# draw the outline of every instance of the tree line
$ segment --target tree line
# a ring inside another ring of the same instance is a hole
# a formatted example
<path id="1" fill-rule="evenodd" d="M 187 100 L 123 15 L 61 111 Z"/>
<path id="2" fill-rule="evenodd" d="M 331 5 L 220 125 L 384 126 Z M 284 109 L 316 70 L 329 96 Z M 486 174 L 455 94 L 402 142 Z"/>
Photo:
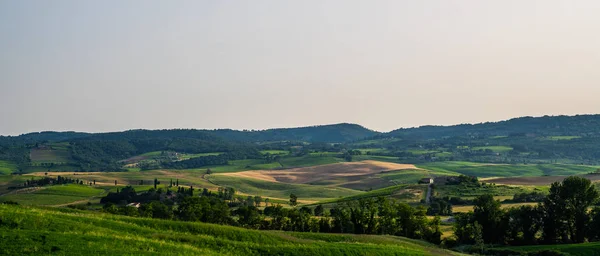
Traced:
<path id="1" fill-rule="evenodd" d="M 100 201 L 104 204 L 103 210 L 109 213 L 186 221 L 196 221 L 237 226 L 255 229 L 306 232 L 369 234 L 381 234 L 401 236 L 418 239 L 423 239 L 437 244 L 441 243 L 440 218 L 436 217 L 430 220 L 427 216 L 425 207 L 415 208 L 407 204 L 381 197 L 376 199 L 372 198 L 338 204 L 326 211 L 322 205 L 311 207 L 304 206 L 286 208 L 279 204 L 269 203 L 268 199 L 264 199 L 265 207 L 261 211 L 259 207 L 263 201 L 261 197 L 237 197 L 234 190 L 230 188 L 220 188 L 216 194 L 206 189 L 199 189 L 180 187 L 175 191 L 168 188 L 151 189 L 138 195 L 132 187 L 126 187 L 115 193 L 110 193 Z M 291 193 L 289 205 L 294 205 L 298 198 Z M 133 202 L 142 203 L 138 208 L 126 205 Z"/>
<path id="2" fill-rule="evenodd" d="M 474 201 L 474 208 L 472 212 L 455 214 L 455 223 L 454 228 L 456 241 L 447 241 L 453 244 L 469 244 L 481 246 L 488 244 L 511 245 L 557 244 L 580 243 L 587 241 L 600 241 L 600 208 L 596 207 L 589 211 L 599 199 L 599 194 L 595 187 L 590 180 L 576 176 L 571 176 L 560 182 L 552 183 L 549 192 L 537 206 L 524 205 L 516 208 L 504 209 L 500 208 L 500 201 L 496 200 L 490 195 L 479 196 Z"/>

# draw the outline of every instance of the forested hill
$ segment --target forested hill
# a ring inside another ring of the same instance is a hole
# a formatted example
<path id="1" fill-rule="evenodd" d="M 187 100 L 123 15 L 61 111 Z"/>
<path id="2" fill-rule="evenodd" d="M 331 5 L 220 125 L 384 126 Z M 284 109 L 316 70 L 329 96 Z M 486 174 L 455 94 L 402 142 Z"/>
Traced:
<path id="1" fill-rule="evenodd" d="M 213 139 L 219 139 L 231 141 L 249 142 L 270 141 L 292 141 L 315 142 L 338 143 L 347 142 L 361 139 L 371 137 L 380 133 L 356 124 L 342 123 L 338 124 L 291 128 L 282 128 L 253 131 L 246 130 L 242 131 L 229 129 L 202 130 L 190 129 L 152 130 L 132 130 L 121 132 L 97 133 L 65 132 L 40 132 L 24 134 L 19 136 L 0 136 L 0 141 L 9 141 L 17 143 L 33 143 L 47 141 L 55 141 L 53 142 L 87 139 L 107 139 L 111 140 L 122 139 L 176 138 Z"/>
<path id="2" fill-rule="evenodd" d="M 167 167 L 172 168 L 195 168 L 203 166 L 227 164 L 229 160 L 252 159 L 263 159 L 260 149 L 281 149 L 269 147 L 261 147 L 258 142 L 287 141 L 295 145 L 306 143 L 338 143 L 356 140 L 372 136 L 377 133 L 360 126 L 352 124 L 338 124 L 332 125 L 257 131 L 212 130 L 177 129 L 165 130 L 132 130 L 121 132 L 96 133 L 58 132 L 43 132 L 26 134 L 18 136 L 0 136 L 0 161 L 8 161 L 19 166 L 20 171 L 42 165 L 54 167 L 68 165 L 75 170 L 98 171 L 107 171 L 122 170 L 130 158 L 137 157 L 136 165 L 145 168 Z M 167 152 L 192 155 L 185 159 L 179 159 Z"/>
<path id="3" fill-rule="evenodd" d="M 257 131 L 241 131 L 226 129 L 214 130 L 210 132 L 218 136 L 232 140 L 243 141 L 293 141 L 316 142 L 342 143 L 367 138 L 379 134 L 378 132 L 370 130 L 357 124 L 342 123 L 338 124 L 316 126 L 293 128 L 286 128 L 272 129 Z"/>
<path id="4" fill-rule="evenodd" d="M 532 117 L 523 117 L 511 119 L 506 121 L 481 123 L 477 124 L 465 124 L 449 126 L 423 126 L 415 128 L 408 128 L 398 129 L 386 134 L 386 136 L 409 137 L 422 139 L 448 137 L 471 136 L 499 136 L 522 135 L 547 136 L 570 136 L 593 137 L 600 136 L 600 115 L 577 115 L 575 116 L 554 116 Z"/>

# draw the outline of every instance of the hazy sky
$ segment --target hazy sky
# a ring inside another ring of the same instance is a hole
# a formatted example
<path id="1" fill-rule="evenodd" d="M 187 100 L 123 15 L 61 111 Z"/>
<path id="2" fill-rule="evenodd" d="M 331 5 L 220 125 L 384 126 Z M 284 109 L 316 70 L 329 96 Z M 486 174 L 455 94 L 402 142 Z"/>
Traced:
<path id="1" fill-rule="evenodd" d="M 350 122 L 381 131 L 425 124 L 449 124 L 498 120 L 527 115 L 600 113 L 600 1 L 459 0 L 421 1 L 278 0 L 268 1 L 92 1 L 0 0 L 0 135 L 47 130 L 109 131 L 139 128 L 217 128 L 256 129 Z"/>

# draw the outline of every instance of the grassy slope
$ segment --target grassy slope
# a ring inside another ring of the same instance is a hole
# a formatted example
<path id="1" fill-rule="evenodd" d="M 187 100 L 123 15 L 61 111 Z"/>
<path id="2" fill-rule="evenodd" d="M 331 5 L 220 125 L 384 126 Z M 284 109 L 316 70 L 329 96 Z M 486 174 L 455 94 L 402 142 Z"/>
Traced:
<path id="1" fill-rule="evenodd" d="M 592 242 L 594 243 L 573 244 L 551 245 L 544 245 L 526 246 L 502 247 L 497 249 L 507 249 L 515 251 L 524 252 L 531 252 L 545 250 L 552 250 L 559 251 L 564 253 L 568 253 L 568 255 L 577 256 L 600 256 L 600 242 Z"/>
<path id="2" fill-rule="evenodd" d="M 0 175 L 4 174 L 5 175 L 11 174 L 12 172 L 17 171 L 17 167 L 14 163 L 7 161 L 0 161 Z"/>
<path id="3" fill-rule="evenodd" d="M 448 171 L 472 176 L 483 177 L 504 177 L 521 176 L 570 175 L 584 174 L 595 171 L 598 167 L 578 165 L 556 164 L 487 164 L 467 162 L 435 162 L 416 165 L 420 168 L 436 171 Z"/>
<path id="4" fill-rule="evenodd" d="M 92 187 L 85 185 L 80 185 L 70 184 L 68 185 L 47 186 L 29 193 L 14 193 L 0 197 L 0 201 L 4 201 L 9 200 L 19 202 L 20 204 L 31 205 L 44 205 L 49 206 L 66 204 L 84 200 L 90 200 L 91 198 L 100 196 L 105 194 L 105 190 Z"/>
<path id="5" fill-rule="evenodd" d="M 312 255 L 453 255 L 448 251 L 439 249 L 425 242 L 389 236 L 370 236 L 283 232 L 250 230 L 232 227 L 201 223 L 180 222 L 128 217 L 89 212 L 84 212 L 66 209 L 47 209 L 18 206 L 0 205 L 0 255 L 37 255 L 51 253 L 62 255 L 122 255 L 126 254 L 145 255 Z"/>

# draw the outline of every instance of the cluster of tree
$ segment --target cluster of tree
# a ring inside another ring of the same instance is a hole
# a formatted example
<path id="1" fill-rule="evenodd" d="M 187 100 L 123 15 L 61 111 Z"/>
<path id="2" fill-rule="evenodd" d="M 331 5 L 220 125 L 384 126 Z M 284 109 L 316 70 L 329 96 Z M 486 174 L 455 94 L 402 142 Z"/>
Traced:
<path id="1" fill-rule="evenodd" d="M 263 157 L 266 163 L 271 163 L 280 161 L 281 157 L 282 156 L 278 154 L 274 154 L 266 153 Z"/>
<path id="2" fill-rule="evenodd" d="M 8 143 L 6 141 L 4 145 L 0 143 L 0 160 L 10 161 L 18 165 L 20 170 L 25 167 L 30 163 L 30 158 L 29 149 L 25 146 L 27 145 Z"/>
<path id="3" fill-rule="evenodd" d="M 453 214 L 452 208 L 452 204 L 449 198 L 442 198 L 432 197 L 430 203 L 429 207 L 427 209 L 427 215 L 434 216 L 449 216 Z"/>
<path id="4" fill-rule="evenodd" d="M 224 200 L 233 200 L 234 197 L 236 192 L 234 188 L 227 188 L 219 187 L 218 190 L 218 195 L 217 193 L 218 198 L 220 198 Z M 206 189 L 205 188 L 205 193 L 203 193 L 203 195 L 211 195 L 206 193 L 211 193 Z"/>
<path id="5" fill-rule="evenodd" d="M 474 212 L 455 214 L 455 235 L 459 244 L 504 244 L 517 245 L 571 243 L 580 243 L 586 241 L 600 241 L 600 208 L 596 208 L 591 211 L 587 210 L 597 202 L 599 195 L 594 185 L 588 180 L 581 177 L 573 176 L 567 178 L 561 183 L 556 182 L 551 185 L 550 192 L 538 206 L 523 206 L 506 210 L 500 208 L 500 202 L 496 200 L 490 195 L 480 196 L 475 199 Z"/>
<path id="6" fill-rule="evenodd" d="M 68 177 L 57 176 L 56 178 L 50 177 L 42 177 L 41 179 L 37 179 L 37 180 L 32 177 L 30 180 L 26 180 L 23 184 L 23 187 L 33 187 L 51 185 L 72 184 L 84 184 L 84 180 L 75 179 Z M 92 182 L 86 181 L 86 183 L 92 183 Z M 93 181 L 94 184 L 96 182 L 94 181 Z"/>
<path id="7" fill-rule="evenodd" d="M 280 205 L 268 205 L 261 211 L 258 207 L 263 198 L 257 197 L 248 197 L 245 201 L 230 196 L 230 190 L 224 188 L 215 194 L 203 188 L 201 195 L 194 196 L 193 189 L 179 188 L 177 192 L 160 189 L 156 190 L 152 189 L 138 195 L 132 187 L 126 187 L 116 193 L 112 193 L 101 199 L 105 211 L 117 214 L 189 221 L 198 221 L 239 226 L 256 229 L 296 231 L 301 232 L 319 232 L 369 234 L 382 234 L 395 235 L 427 240 L 439 244 L 441 240 L 440 221 L 439 216 L 430 221 L 426 215 L 425 207 L 414 208 L 405 203 L 401 203 L 384 198 L 372 199 L 367 199 L 339 204 L 328 212 L 320 205 L 313 208 L 305 207 L 284 208 Z M 140 207 L 124 206 L 130 202 L 142 202 Z"/>
<path id="8" fill-rule="evenodd" d="M 459 175 L 460 176 L 452 177 L 448 177 L 447 181 L 446 182 L 447 185 L 467 185 L 467 186 L 471 185 L 480 186 L 480 184 L 477 177 L 473 176 Z"/>
<path id="9" fill-rule="evenodd" d="M 104 171 L 121 169 L 117 161 L 148 152 L 158 151 L 192 153 L 226 152 L 219 158 L 209 157 L 187 161 L 160 161 L 161 164 L 180 163 L 170 168 L 193 168 L 215 163 L 222 164 L 227 160 L 251 158 L 261 158 L 260 154 L 255 145 L 238 142 L 228 141 L 213 135 L 206 131 L 178 129 L 174 130 L 137 130 L 113 133 L 92 134 L 86 137 L 69 140 L 72 158 L 79 164 L 82 170 L 89 170 Z"/>
<path id="10" fill-rule="evenodd" d="M 358 140 L 376 135 L 378 133 L 356 124 L 340 123 L 342 124 L 325 125 L 305 127 L 273 129 L 258 131 L 239 131 L 227 129 L 214 130 L 209 132 L 217 136 L 234 140 L 255 142 L 264 141 L 302 141 L 314 143 L 340 143 Z"/>
<path id="11" fill-rule="evenodd" d="M 506 202 L 516 203 L 531 202 L 541 202 L 546 198 L 547 194 L 542 192 L 532 191 L 534 192 L 528 192 L 518 193 L 513 196 L 513 199 L 508 199 L 504 201 Z"/>

